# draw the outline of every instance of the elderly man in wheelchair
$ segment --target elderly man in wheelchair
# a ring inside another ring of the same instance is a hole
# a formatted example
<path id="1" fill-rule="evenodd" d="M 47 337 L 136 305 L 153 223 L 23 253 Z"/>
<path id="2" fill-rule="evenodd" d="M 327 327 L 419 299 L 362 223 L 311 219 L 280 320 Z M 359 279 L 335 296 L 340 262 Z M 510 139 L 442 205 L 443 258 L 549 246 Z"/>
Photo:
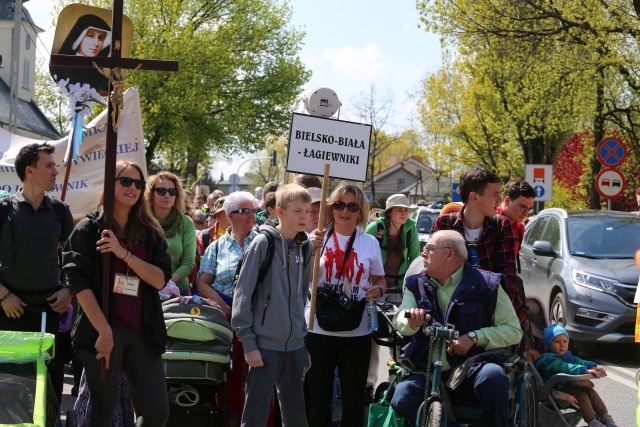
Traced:
<path id="1" fill-rule="evenodd" d="M 454 325 L 459 334 L 458 338 L 451 340 L 442 359 L 442 380 L 455 379 L 454 391 L 448 386 L 447 393 L 452 400 L 478 401 L 482 409 L 482 421 L 486 426 L 499 427 L 509 425 L 509 380 L 504 370 L 505 358 L 504 352 L 496 350 L 519 344 L 523 334 L 516 313 L 502 286 L 503 279 L 501 275 L 476 269 L 466 264 L 467 252 L 464 239 L 459 232 L 446 230 L 433 233 L 422 254 L 424 269 L 423 273 L 407 277 L 403 299 L 393 323 L 402 335 L 413 337 L 405 352 L 405 356 L 416 371 L 431 372 L 435 354 L 430 349 L 430 339 L 420 332 L 425 322 L 435 325 Z M 425 374 L 412 374 L 397 385 L 391 404 L 395 411 L 413 425 L 420 407 L 424 400 L 426 378 Z"/>

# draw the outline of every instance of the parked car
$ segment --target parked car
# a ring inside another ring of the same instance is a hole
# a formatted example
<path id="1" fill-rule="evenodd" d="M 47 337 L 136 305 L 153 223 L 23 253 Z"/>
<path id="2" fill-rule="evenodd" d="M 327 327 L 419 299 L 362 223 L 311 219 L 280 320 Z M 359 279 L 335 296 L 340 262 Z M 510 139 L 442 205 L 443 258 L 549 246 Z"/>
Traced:
<path id="1" fill-rule="evenodd" d="M 634 300 L 640 272 L 634 260 L 636 250 L 640 249 L 640 218 L 626 212 L 604 211 L 569 211 L 554 208 L 541 211 L 527 226 L 520 253 L 521 273 L 527 298 L 537 299 L 547 311 L 551 322 L 564 325 L 573 340 L 580 342 L 615 343 L 630 343 L 634 341 L 636 306 Z"/>
<path id="2" fill-rule="evenodd" d="M 416 224 L 419 238 L 421 251 L 422 251 L 428 240 L 432 225 L 440 213 L 440 209 L 436 209 L 428 207 L 420 206 L 417 210 L 412 213 L 411 218 L 416 221 Z"/>

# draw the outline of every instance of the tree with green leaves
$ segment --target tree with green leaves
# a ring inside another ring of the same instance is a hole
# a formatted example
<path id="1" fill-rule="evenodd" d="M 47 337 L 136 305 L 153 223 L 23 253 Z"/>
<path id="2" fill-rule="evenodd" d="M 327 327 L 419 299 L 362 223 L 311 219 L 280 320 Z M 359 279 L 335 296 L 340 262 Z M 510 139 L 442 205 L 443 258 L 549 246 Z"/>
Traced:
<path id="1" fill-rule="evenodd" d="M 161 1 L 126 0 L 124 12 L 133 22 L 134 34 L 131 57 L 178 60 L 180 71 L 171 73 L 150 71 L 137 73 L 126 82 L 140 88 L 147 163 L 155 159 L 169 159 L 184 178 L 191 180 L 198 176 L 197 166 L 213 152 L 221 152 L 227 155 L 245 151 L 253 152 L 263 147 L 267 136 L 281 134 L 290 121 L 290 115 L 304 84 L 310 76 L 298 56 L 304 33 L 288 25 L 291 12 L 287 5 L 274 0 L 165 0 Z M 110 9 L 112 3 L 108 0 L 90 0 L 85 3 Z M 74 0 L 59 0 L 59 10 Z"/>
<path id="2" fill-rule="evenodd" d="M 593 130 L 593 146 L 605 136 L 605 126 L 608 121 L 627 124 L 626 131 L 635 133 L 629 139 L 633 142 L 638 143 L 636 122 L 640 122 L 637 111 L 637 103 L 629 102 L 629 92 L 635 99 L 640 91 L 640 79 L 635 71 L 639 66 L 638 44 L 640 29 L 638 17 L 640 2 L 630 2 L 626 0 L 567 2 L 552 2 L 536 0 L 446 0 L 442 1 L 419 1 L 417 7 L 427 28 L 442 34 L 444 39 L 452 41 L 473 51 L 473 44 L 481 37 L 495 40 L 497 44 L 510 43 L 511 48 L 517 43 L 530 49 L 541 46 L 559 58 L 566 57 L 566 68 L 574 68 L 574 72 L 568 71 L 569 81 L 582 79 L 585 83 L 584 87 L 573 92 L 578 99 L 584 99 L 584 89 L 589 90 L 592 110 L 587 123 Z M 599 197 L 593 183 L 590 188 L 589 204 L 591 208 L 599 208 Z M 598 161 L 592 157 L 590 170 L 592 184 L 600 168 Z M 608 92 L 612 82 L 621 79 L 625 84 L 618 91 Z M 559 80 L 557 88 L 563 88 L 565 80 Z M 616 105 L 610 105 L 612 99 Z"/>

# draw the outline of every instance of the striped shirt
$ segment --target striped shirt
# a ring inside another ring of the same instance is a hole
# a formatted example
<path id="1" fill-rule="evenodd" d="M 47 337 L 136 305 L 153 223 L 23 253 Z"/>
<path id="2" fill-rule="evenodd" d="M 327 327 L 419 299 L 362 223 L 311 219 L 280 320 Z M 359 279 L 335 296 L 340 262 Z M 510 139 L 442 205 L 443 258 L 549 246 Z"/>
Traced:
<path id="1" fill-rule="evenodd" d="M 228 297 L 232 297 L 232 288 L 234 277 L 238 263 L 243 254 L 243 250 L 238 242 L 229 234 L 230 227 L 225 234 L 216 241 L 219 243 L 212 242 L 207 248 L 201 260 L 200 269 L 197 276 L 203 273 L 208 273 L 214 275 L 214 280 L 211 286 L 219 293 Z M 253 229 L 244 241 L 244 249 L 246 250 L 257 234 Z"/>

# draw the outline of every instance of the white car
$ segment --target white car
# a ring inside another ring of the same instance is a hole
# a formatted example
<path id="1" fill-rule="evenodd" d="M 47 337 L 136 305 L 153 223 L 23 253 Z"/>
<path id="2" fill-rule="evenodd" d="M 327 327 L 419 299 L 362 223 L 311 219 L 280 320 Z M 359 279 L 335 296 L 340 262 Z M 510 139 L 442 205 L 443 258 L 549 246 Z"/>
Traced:
<path id="1" fill-rule="evenodd" d="M 421 252 L 429 239 L 429 237 L 433 223 L 440 214 L 440 209 L 435 209 L 422 206 L 419 206 L 417 210 L 412 213 L 411 217 L 416 223 L 419 239 Z"/>

